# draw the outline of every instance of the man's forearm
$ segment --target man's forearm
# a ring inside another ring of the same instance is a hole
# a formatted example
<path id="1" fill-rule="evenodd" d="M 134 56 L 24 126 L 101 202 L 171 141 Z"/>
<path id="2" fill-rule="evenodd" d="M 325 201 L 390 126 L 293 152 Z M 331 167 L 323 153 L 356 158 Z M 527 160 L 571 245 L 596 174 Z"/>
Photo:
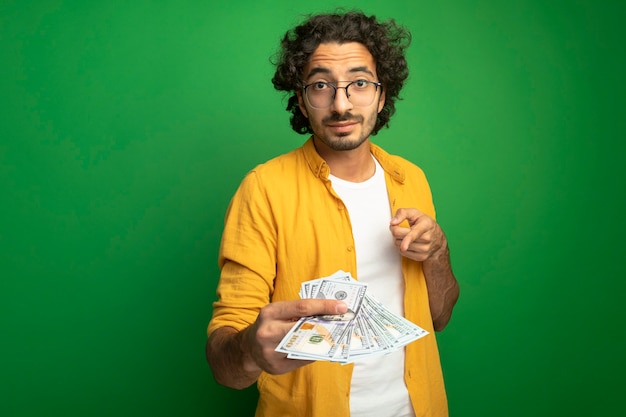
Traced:
<path id="1" fill-rule="evenodd" d="M 207 341 L 206 348 L 206 355 L 208 363 L 213 373 L 214 377 L 219 384 L 236 389 L 243 389 L 255 383 L 261 373 L 261 369 L 256 365 L 248 353 L 246 353 L 244 334 L 245 330 L 241 332 L 229 327 L 224 327 L 214 331 Z"/>
<path id="2" fill-rule="evenodd" d="M 447 244 L 442 247 L 438 253 L 423 262 L 423 268 L 428 290 L 430 307 L 434 328 L 437 332 L 443 330 L 451 318 L 453 308 L 457 301 L 459 296 L 459 285 L 452 271 L 450 260 L 449 252 Z"/>

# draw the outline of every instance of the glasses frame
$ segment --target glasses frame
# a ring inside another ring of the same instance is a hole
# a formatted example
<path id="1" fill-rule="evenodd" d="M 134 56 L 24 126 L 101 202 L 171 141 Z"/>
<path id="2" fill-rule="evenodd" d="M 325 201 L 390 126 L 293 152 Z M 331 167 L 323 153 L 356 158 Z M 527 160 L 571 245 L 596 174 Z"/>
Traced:
<path id="1" fill-rule="evenodd" d="M 319 109 L 324 109 L 330 107 L 335 99 L 338 89 L 344 89 L 346 93 L 346 98 L 354 105 L 350 99 L 350 95 L 348 89 L 352 84 L 360 82 L 365 82 L 374 85 L 376 89 L 373 97 L 375 97 L 376 93 L 382 86 L 381 82 L 372 81 L 361 79 L 351 81 L 338 81 L 335 83 L 320 81 L 313 82 L 303 86 L 302 88 L 307 101 L 312 108 Z M 324 84 L 333 88 L 333 92 L 331 100 L 327 106 L 323 107 L 318 107 L 313 105 L 310 100 L 307 92 L 308 88 L 316 84 Z M 342 83 L 345 82 L 349 83 L 342 87 L 337 86 L 336 83 Z M 372 97 L 372 103 L 367 104 L 369 105 L 373 104 L 374 99 Z"/>

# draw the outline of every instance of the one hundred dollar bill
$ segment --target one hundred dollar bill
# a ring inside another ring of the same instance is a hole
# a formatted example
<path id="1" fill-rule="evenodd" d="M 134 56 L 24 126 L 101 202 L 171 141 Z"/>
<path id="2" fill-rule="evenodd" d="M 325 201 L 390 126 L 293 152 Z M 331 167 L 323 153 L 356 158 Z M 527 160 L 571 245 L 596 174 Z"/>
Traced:
<path id="1" fill-rule="evenodd" d="M 347 363 L 369 356 L 386 354 L 401 348 L 410 343 L 429 334 L 429 332 L 403 317 L 392 312 L 367 292 L 367 285 L 353 279 L 349 273 L 340 270 L 330 276 L 305 282 L 301 285 L 300 296 L 304 298 L 334 299 L 344 301 L 348 307 L 348 312 L 340 315 L 323 315 L 300 318 L 277 347 L 276 351 L 286 353 L 289 358 L 307 360 L 326 360 Z"/>

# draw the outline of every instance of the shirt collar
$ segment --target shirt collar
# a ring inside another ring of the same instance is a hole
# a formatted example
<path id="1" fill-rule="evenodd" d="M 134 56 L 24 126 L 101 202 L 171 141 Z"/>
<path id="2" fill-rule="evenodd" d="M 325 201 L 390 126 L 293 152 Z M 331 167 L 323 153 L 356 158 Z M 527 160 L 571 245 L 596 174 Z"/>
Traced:
<path id="1" fill-rule="evenodd" d="M 302 145 L 302 149 L 306 161 L 313 174 L 318 177 L 327 180 L 330 173 L 330 168 L 323 158 L 318 154 L 315 148 L 312 136 Z M 370 142 L 370 149 L 372 153 L 386 172 L 394 179 L 400 183 L 404 183 L 406 174 L 404 169 L 394 161 L 391 155 L 378 146 Z"/>

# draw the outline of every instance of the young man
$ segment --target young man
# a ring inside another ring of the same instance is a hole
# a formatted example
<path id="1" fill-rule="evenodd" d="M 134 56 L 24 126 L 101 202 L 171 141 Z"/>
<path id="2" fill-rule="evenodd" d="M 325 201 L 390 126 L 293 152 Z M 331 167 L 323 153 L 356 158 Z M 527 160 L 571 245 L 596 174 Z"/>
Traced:
<path id="1" fill-rule="evenodd" d="M 260 393 L 256 416 L 448 416 L 447 403 L 435 334 L 447 325 L 460 290 L 451 269 L 446 238 L 436 221 L 429 185 L 421 169 L 401 157 L 389 155 L 369 139 L 388 123 L 395 110 L 394 103 L 408 74 L 404 53 L 411 35 L 392 21 L 382 22 L 357 12 L 315 15 L 285 35 L 273 83 L 278 90 L 292 92 L 288 107 L 295 132 L 312 135 L 300 148 L 258 166 L 245 177 L 229 205 L 219 256 L 221 275 L 213 315 L 208 327 L 207 360 L 218 383 L 240 390 L 256 382 Z M 391 310 L 429 331 L 428 335 L 395 352 L 346 365 L 333 362 L 290 359 L 275 349 L 297 319 L 312 315 L 345 313 L 347 306 L 341 301 L 326 299 L 299 299 L 301 282 L 331 275 L 339 269 L 368 284 L 368 291 Z"/>

